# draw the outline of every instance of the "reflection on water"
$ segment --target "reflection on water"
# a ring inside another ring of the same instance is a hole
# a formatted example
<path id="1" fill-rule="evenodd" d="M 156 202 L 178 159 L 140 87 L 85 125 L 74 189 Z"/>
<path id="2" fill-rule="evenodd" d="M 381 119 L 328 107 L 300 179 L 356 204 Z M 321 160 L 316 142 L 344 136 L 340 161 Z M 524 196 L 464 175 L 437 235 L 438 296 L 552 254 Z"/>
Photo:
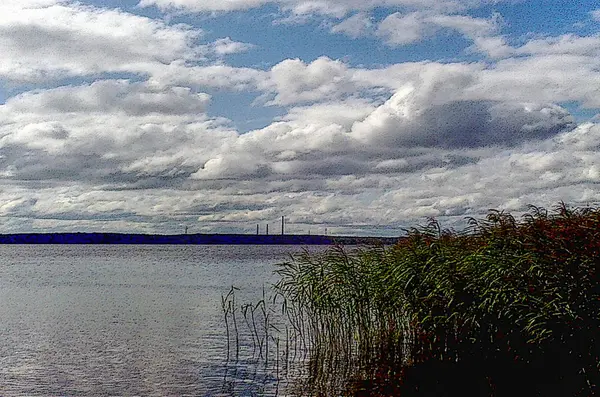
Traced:
<path id="1" fill-rule="evenodd" d="M 280 391 L 279 374 L 272 372 L 273 366 L 247 354 L 225 364 L 226 352 L 225 324 L 220 298 L 233 285 L 241 289 L 235 293 L 239 302 L 255 302 L 262 298 L 262 287 L 274 281 L 273 264 L 287 259 L 289 253 L 300 248 L 285 246 L 0 246 L 0 389 L 0 395 L 103 395 L 186 396 L 275 395 Z M 251 338 L 241 335 L 240 349 L 251 349 Z"/>

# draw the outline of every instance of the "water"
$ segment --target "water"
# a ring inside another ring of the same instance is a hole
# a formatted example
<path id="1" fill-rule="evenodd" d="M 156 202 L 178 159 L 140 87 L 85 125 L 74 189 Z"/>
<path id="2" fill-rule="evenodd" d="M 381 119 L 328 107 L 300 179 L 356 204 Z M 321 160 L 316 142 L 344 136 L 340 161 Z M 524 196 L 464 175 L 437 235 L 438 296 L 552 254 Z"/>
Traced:
<path id="1" fill-rule="evenodd" d="M 240 288 L 235 298 L 240 302 L 256 302 L 262 295 L 262 288 L 275 280 L 273 264 L 286 260 L 290 252 L 296 252 L 301 248 L 285 246 L 20 246 L 0 245 L 0 396 L 137 396 L 210 396 L 274 394 L 278 387 L 272 374 L 263 374 L 248 381 L 237 368 L 225 367 L 226 343 L 221 297 L 233 285 Z"/>

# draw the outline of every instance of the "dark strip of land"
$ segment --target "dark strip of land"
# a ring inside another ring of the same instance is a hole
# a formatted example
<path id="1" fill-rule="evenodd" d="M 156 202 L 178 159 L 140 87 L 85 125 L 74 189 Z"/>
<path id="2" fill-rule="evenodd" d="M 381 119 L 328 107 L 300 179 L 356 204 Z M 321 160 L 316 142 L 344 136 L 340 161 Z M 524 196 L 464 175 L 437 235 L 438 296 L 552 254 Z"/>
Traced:
<path id="1" fill-rule="evenodd" d="M 330 245 L 338 244 L 343 245 L 388 245 L 395 244 L 400 238 L 384 237 L 327 236 L 317 235 L 261 235 L 239 234 L 194 234 L 172 235 L 127 234 L 115 233 L 26 233 L 22 234 L 0 234 L 0 244 L 157 244 L 180 245 L 188 244 L 193 245 Z"/>

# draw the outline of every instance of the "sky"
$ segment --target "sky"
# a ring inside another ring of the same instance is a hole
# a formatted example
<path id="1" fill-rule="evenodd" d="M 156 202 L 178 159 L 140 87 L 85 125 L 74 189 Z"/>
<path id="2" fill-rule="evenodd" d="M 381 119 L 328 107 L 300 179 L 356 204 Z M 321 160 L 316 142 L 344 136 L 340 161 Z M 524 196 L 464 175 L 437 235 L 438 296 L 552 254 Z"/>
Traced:
<path id="1" fill-rule="evenodd" d="M 589 0 L 201 0 L 1 0 L 0 11 L 0 233 L 29 232 L 110 232 L 183 233 L 187 226 L 190 233 L 255 233 L 257 224 L 275 229 L 284 215 L 289 233 L 395 236 L 434 217 L 445 227 L 461 230 L 468 217 L 482 218 L 492 208 L 521 215 L 532 205 L 551 208 L 561 201 L 573 206 L 600 206 L 600 3 Z"/>

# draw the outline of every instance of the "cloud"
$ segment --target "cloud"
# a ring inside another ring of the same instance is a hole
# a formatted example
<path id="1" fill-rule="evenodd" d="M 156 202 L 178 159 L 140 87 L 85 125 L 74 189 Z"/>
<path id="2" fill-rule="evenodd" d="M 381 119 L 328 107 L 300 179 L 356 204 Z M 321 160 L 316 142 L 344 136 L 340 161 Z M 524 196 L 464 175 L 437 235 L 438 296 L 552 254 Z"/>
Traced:
<path id="1" fill-rule="evenodd" d="M 547 138 L 572 127 L 573 122 L 566 111 L 556 106 L 523 105 L 504 102 L 455 100 L 451 97 L 441 101 L 446 88 L 429 83 L 398 91 L 387 101 L 380 104 L 357 98 L 319 105 L 293 108 L 282 120 L 262 129 L 241 135 L 202 114 L 209 97 L 205 94 L 195 94 L 188 88 L 168 87 L 161 90 L 145 83 L 134 83 L 118 80 L 25 93 L 10 99 L 0 109 L 1 151 L 4 174 L 15 180 L 85 180 L 117 186 L 141 187 L 184 186 L 189 181 L 248 181 L 255 180 L 276 181 L 282 178 L 299 180 L 355 174 L 360 175 L 410 171 L 448 163 L 439 159 L 444 156 L 411 152 L 411 148 L 428 147 L 449 150 L 495 145 L 516 145 L 527 140 Z M 445 79 L 449 87 L 457 88 L 449 79 Z"/>
<path id="2" fill-rule="evenodd" d="M 473 158 L 461 152 L 493 147 L 516 147 L 526 142 L 548 139 L 576 127 L 569 113 L 558 106 L 479 101 L 450 101 L 440 104 L 427 104 L 427 98 L 418 87 L 411 87 L 397 93 L 380 106 L 369 105 L 361 114 L 351 111 L 361 100 L 293 109 L 284 119 L 265 128 L 240 135 L 225 152 L 217 153 L 193 175 L 193 179 L 264 180 L 268 182 L 281 179 L 316 179 L 347 175 L 370 175 L 411 172 L 437 167 L 458 167 L 474 162 Z M 335 109 L 337 116 L 330 115 Z"/>
<path id="3" fill-rule="evenodd" d="M 600 105 L 598 97 L 595 93 L 600 87 L 600 76 L 597 72 L 600 63 L 597 57 L 584 55 L 558 53 L 554 54 L 540 55 L 502 60 L 488 69 L 481 72 L 478 77 L 478 82 L 469 89 L 469 95 L 479 97 L 485 97 L 496 100 L 510 99 L 525 102 L 535 101 L 544 102 L 556 102 L 575 101 L 579 102 L 585 107 L 594 108 Z"/>
<path id="4" fill-rule="evenodd" d="M 456 30 L 470 37 L 477 37 L 484 36 L 496 33 L 498 26 L 497 16 L 491 19 L 476 18 L 464 15 L 445 15 L 435 15 L 427 18 L 427 21 L 440 27 Z"/>
<path id="5" fill-rule="evenodd" d="M 437 164 L 448 164 L 438 158 L 427 159 L 417 156 L 395 158 L 390 153 L 391 148 L 408 148 L 425 147 L 449 150 L 483 147 L 491 145 L 512 146 L 531 140 L 548 138 L 574 127 L 574 121 L 567 111 L 555 105 L 512 100 L 508 97 L 494 98 L 490 90 L 478 89 L 489 73 L 493 75 L 497 71 L 478 65 L 415 63 L 375 70 L 353 69 L 337 61 L 322 57 L 309 65 L 298 60 L 286 60 L 272 69 L 277 95 L 275 100 L 287 104 L 319 101 L 323 102 L 290 109 L 289 114 L 269 127 L 242 135 L 226 146 L 226 152 L 216 152 L 202 163 L 194 174 L 194 179 L 205 180 L 231 179 L 236 180 L 261 179 L 276 180 L 278 174 L 296 178 L 302 175 L 316 177 L 337 172 L 343 175 L 351 171 L 369 172 L 412 171 Z M 362 90 L 369 93 L 375 83 L 394 93 L 385 101 L 356 97 Z M 341 159 L 324 161 L 332 153 L 353 153 L 354 163 Z M 374 157 L 382 159 L 373 164 Z"/>
<path id="6" fill-rule="evenodd" d="M 412 91 L 398 93 L 368 116 L 365 120 L 355 123 L 352 128 L 352 132 L 355 137 L 366 144 L 375 144 L 383 146 L 416 146 L 454 148 L 477 147 L 497 144 L 510 146 L 526 140 L 545 138 L 552 136 L 560 132 L 574 128 L 574 120 L 566 110 L 553 105 L 538 105 L 468 101 L 457 101 L 435 106 L 415 108 Z"/>
<path id="7" fill-rule="evenodd" d="M 352 38 L 357 38 L 363 36 L 367 36 L 371 30 L 373 26 L 371 19 L 368 14 L 362 13 L 358 13 L 335 25 L 331 29 L 331 33 L 342 33 Z"/>
<path id="8" fill-rule="evenodd" d="M 22 9 L 35 8 L 46 7 L 66 2 L 68 0 L 6 0 L 2 2 L 2 6 L 5 10 L 8 9 Z"/>
<path id="9" fill-rule="evenodd" d="M 3 55 L 0 61 L 0 75 L 3 79 L 33 81 L 70 76 L 82 76 L 107 72 L 137 72 L 148 68 L 140 65 L 157 65 L 166 64 L 179 60 L 190 60 L 198 57 L 193 42 L 201 35 L 201 31 L 182 25 L 168 26 L 163 22 L 115 10 L 100 9 L 72 3 L 64 4 L 38 1 L 25 3 L 26 9 L 11 3 L 0 5 L 0 51 Z"/>
<path id="10" fill-rule="evenodd" d="M 216 55 L 221 56 L 227 55 L 244 52 L 251 50 L 255 46 L 248 43 L 237 42 L 232 40 L 228 37 L 220 39 L 217 40 L 211 45 L 211 49 Z"/>
<path id="11" fill-rule="evenodd" d="M 487 19 L 456 14 L 474 8 L 482 7 L 487 3 L 497 4 L 499 0 L 481 1 L 464 1 L 460 2 L 453 0 L 436 1 L 396 0 L 375 0 L 369 1 L 349 0 L 252 0 L 201 1 L 195 0 L 141 0 L 139 6 L 155 6 L 163 10 L 177 10 L 200 13 L 205 12 L 229 12 L 259 7 L 269 4 L 279 6 L 281 11 L 288 14 L 284 17 L 276 17 L 273 23 L 283 23 L 304 24 L 318 17 L 325 19 L 325 23 L 331 26 L 330 32 L 344 34 L 352 38 L 367 36 L 382 38 L 389 46 L 402 46 L 420 41 L 435 34 L 442 29 L 449 29 L 457 31 L 474 42 L 473 49 L 488 55 L 493 58 L 500 58 L 510 55 L 510 48 L 503 37 L 496 34 L 502 19 L 498 13 Z M 376 9 L 382 9 L 391 13 L 375 25 L 368 13 Z"/>
<path id="12" fill-rule="evenodd" d="M 207 12 L 226 11 L 243 10 L 260 6 L 269 3 L 271 0 L 205 0 L 201 1 L 197 0 L 140 0 L 139 5 L 140 7 L 156 6 L 162 10 L 177 9 L 182 9 L 193 12 Z"/>
<path id="13" fill-rule="evenodd" d="M 550 206 L 560 197 L 571 203 L 598 202 L 600 195 L 595 187 L 599 180 L 597 145 L 600 126 L 588 125 L 533 145 L 523 144 L 509 150 L 483 149 L 477 158 L 450 166 L 442 163 L 415 171 L 403 167 L 401 159 L 389 160 L 380 167 L 387 168 L 385 172 L 361 171 L 365 166 L 357 155 L 346 159 L 332 158 L 322 163 L 309 162 L 304 175 L 275 179 L 265 176 L 217 184 L 201 179 L 195 181 L 198 185 L 190 189 L 158 186 L 141 194 L 130 188 L 123 190 L 110 190 L 63 183 L 61 187 L 47 187 L 33 191 L 24 187 L 7 188 L 2 195 L 7 207 L 3 210 L 11 220 L 19 219 L 23 222 L 35 222 L 33 228 L 59 228 L 63 230 L 129 230 L 152 231 L 163 230 L 160 225 L 164 222 L 167 232 L 175 232 L 183 222 L 206 231 L 227 229 L 252 232 L 256 222 L 275 222 L 284 213 L 291 227 L 303 232 L 309 227 L 336 227 L 339 232 L 357 232 L 363 234 L 372 228 L 378 233 L 402 233 L 401 229 L 424 221 L 425 216 L 441 217 L 445 226 L 458 226 L 466 215 L 475 215 L 488 208 L 505 208 L 515 212 L 524 211 L 528 203 Z M 351 170 L 353 174 L 339 175 Z M 12 228 L 20 225 L 14 220 Z M 445 157 L 440 151 L 436 156 Z"/>
<path id="14" fill-rule="evenodd" d="M 139 5 L 143 7 L 156 6 L 163 10 L 184 10 L 190 12 L 228 12 L 259 7 L 269 4 L 278 5 L 282 11 L 290 13 L 286 18 L 278 18 L 278 22 L 306 23 L 314 16 L 339 19 L 345 18 L 342 22 L 334 23 L 331 29 L 331 33 L 341 33 L 353 38 L 364 36 L 377 36 L 383 39 L 388 45 L 395 46 L 411 44 L 430 36 L 441 29 L 451 29 L 459 32 L 475 42 L 474 48 L 493 57 L 507 56 L 509 48 L 502 37 L 490 35 L 497 30 L 500 18 L 497 14 L 489 19 L 478 18 L 455 14 L 473 8 L 481 7 L 488 2 L 446 0 L 442 1 L 386 0 L 361 1 L 356 0 L 245 0 L 208 1 L 190 0 L 141 0 Z M 389 14 L 375 27 L 368 13 L 377 8 L 392 10 L 402 9 L 402 11 Z M 346 19 L 348 13 L 356 13 Z"/>
<path id="15" fill-rule="evenodd" d="M 367 67 L 328 57 L 283 59 L 270 68 L 235 67 L 225 63 L 226 55 L 249 50 L 252 45 L 225 38 L 201 44 L 201 29 L 66 1 L 32 0 L 0 4 L 0 75 L 18 88 L 0 107 L 0 172 L 5 230 L 60 230 L 181 231 L 186 223 L 205 231 L 253 231 L 256 222 L 276 221 L 283 213 L 298 231 L 327 226 L 340 232 L 396 234 L 427 216 L 436 216 L 453 225 L 495 206 L 521 212 L 528 203 L 551 205 L 561 199 L 574 203 L 600 202 L 599 127 L 595 122 L 577 124 L 568 110 L 574 104 L 592 109 L 600 108 L 597 92 L 600 88 L 600 44 L 597 35 L 526 36 L 520 45 L 509 46 L 500 17 L 480 18 L 459 13 L 482 2 L 385 0 L 270 1 L 286 15 L 322 18 L 333 32 L 356 37 L 379 34 L 393 46 L 414 43 L 441 32 L 462 35 L 471 41 L 471 62 L 408 62 Z M 220 90 L 233 90 L 255 99 L 253 106 L 276 106 L 286 113 L 266 125 L 243 134 L 233 128 L 222 108 L 208 106 Z M 199 2 L 154 0 L 141 5 L 202 12 L 231 11 L 264 5 L 266 1 Z M 396 12 L 377 24 L 373 8 Z M 19 79 L 45 83 L 19 85 Z"/>
<path id="16" fill-rule="evenodd" d="M 468 49 L 485 54 L 493 58 L 501 58 L 509 56 L 514 50 L 506 43 L 504 37 L 498 35 L 502 19 L 499 14 L 495 14 L 489 19 L 475 17 L 464 15 L 441 14 L 420 12 L 415 12 L 407 14 L 397 12 L 389 15 L 378 24 L 375 35 L 381 38 L 390 46 L 394 47 L 412 44 L 433 36 L 442 30 L 448 30 L 458 32 L 468 39 L 473 41 L 473 45 Z M 367 28 L 362 30 L 363 34 L 369 35 Z"/>
<path id="17" fill-rule="evenodd" d="M 293 59 L 285 60 L 273 67 L 271 71 L 271 78 L 277 93 L 271 104 L 284 105 L 301 102 L 312 102 L 324 99 L 332 99 L 354 90 L 353 86 L 347 76 L 347 67 L 342 62 L 332 60 L 327 57 L 320 57 L 308 65 L 299 59 Z"/>
<path id="18" fill-rule="evenodd" d="M 229 153 L 220 153 L 206 161 L 199 170 L 191 175 L 191 179 L 249 179 L 260 178 L 268 176 L 271 172 L 269 168 L 266 164 L 261 164 L 260 159 L 250 153 L 238 152 L 233 156 Z"/>
<path id="19" fill-rule="evenodd" d="M 388 16 L 382 21 L 379 24 L 377 28 L 377 35 L 383 38 L 389 45 L 404 45 L 413 43 L 419 41 L 427 34 L 426 27 L 421 15 L 417 12 L 404 15 L 400 13 L 395 13 Z"/>
<path id="20" fill-rule="evenodd" d="M 164 21 L 139 16 L 119 10 L 103 9 L 65 1 L 32 1 L 25 4 L 17 3 L 0 3 L 0 52 L 4 55 L 0 60 L 0 77 L 13 82 L 40 82 L 57 81 L 71 77 L 101 77 L 111 73 L 125 73 L 151 77 L 151 83 L 161 87 L 179 85 L 185 85 L 233 89 L 256 87 L 264 83 L 263 71 L 247 68 L 236 68 L 221 64 L 211 64 L 210 60 L 245 51 L 255 48 L 252 44 L 234 41 L 229 36 L 207 44 L 198 43 L 203 34 L 202 30 L 181 24 L 167 25 Z"/>
<path id="21" fill-rule="evenodd" d="M 136 186 L 178 185 L 197 170 L 202 164 L 231 139 L 235 139 L 239 135 L 217 121 L 209 119 L 204 112 L 210 97 L 202 93 L 193 93 L 189 88 L 171 87 L 159 90 L 144 83 L 132 83 L 122 80 L 96 82 L 90 85 L 62 87 L 25 93 L 12 98 L 0 107 L 0 167 L 11 180 L 42 180 L 84 181 L 118 186 L 124 184 L 131 188 Z"/>
<path id="22" fill-rule="evenodd" d="M 246 67 L 235 67 L 223 64 L 200 66 L 189 66 L 179 62 L 175 62 L 168 65 L 150 66 L 147 69 L 147 73 L 151 76 L 149 80 L 150 85 L 159 87 L 180 86 L 188 86 L 198 88 L 215 88 L 227 90 L 241 91 L 245 90 L 254 91 L 270 91 L 273 84 L 271 80 L 269 72 L 257 69 Z"/>
<path id="23" fill-rule="evenodd" d="M 547 37 L 534 39 L 529 41 L 522 46 L 515 50 L 518 55 L 554 55 L 561 54 L 566 55 L 589 56 L 598 56 L 600 53 L 600 35 L 595 35 L 584 37 L 571 34 L 567 34 L 555 37 Z"/>
<path id="24" fill-rule="evenodd" d="M 351 99 L 353 98 L 342 101 L 308 105 L 308 106 L 291 108 L 283 118 L 286 121 L 292 121 L 301 124 L 314 124 L 326 126 L 333 124 L 341 126 L 347 130 L 349 130 L 353 123 L 363 119 L 375 110 L 375 106 L 371 101 L 363 99 Z"/>
<path id="25" fill-rule="evenodd" d="M 473 40 L 474 44 L 470 48 L 477 52 L 488 55 L 489 57 L 497 59 L 505 58 L 513 54 L 514 52 L 513 48 L 508 45 L 503 37 L 499 36 L 484 36 L 480 37 L 474 37 Z"/>
<path id="26" fill-rule="evenodd" d="M 352 11 L 368 11 L 379 7 L 396 8 L 400 7 L 412 9 L 431 9 L 437 12 L 455 12 L 481 6 L 487 3 L 497 3 L 499 0 L 487 0 L 483 1 L 469 0 L 460 1 L 454 0 L 371 0 L 367 1 L 355 0 L 208 0 L 140 0 L 139 5 L 143 7 L 156 6 L 164 11 L 173 9 L 199 13 L 204 12 L 228 12 L 258 7 L 268 4 L 279 5 L 282 9 L 291 11 L 296 14 L 304 14 L 311 13 L 334 16 L 340 18 Z"/>
<path id="27" fill-rule="evenodd" d="M 462 34 L 468 39 L 472 40 L 473 44 L 469 49 L 486 55 L 492 58 L 501 58 L 506 57 L 512 54 L 513 50 L 506 42 L 505 38 L 498 34 L 503 23 L 502 18 L 500 14 L 494 13 L 489 19 L 481 18 L 476 18 L 464 15 L 436 15 L 428 18 L 428 22 L 441 28 L 454 30 Z"/>
<path id="28" fill-rule="evenodd" d="M 140 116 L 152 114 L 174 115 L 197 114 L 204 113 L 211 97 L 203 93 L 193 93 L 189 87 L 169 87 L 163 90 L 154 89 L 144 83 L 131 83 L 126 80 L 101 80 L 84 86 L 64 86 L 53 89 L 32 91 L 21 94 L 8 100 L 6 104 L 7 111 L 19 112 L 74 113 L 122 113 L 134 116 Z"/>
<path id="29" fill-rule="evenodd" d="M 554 38 L 534 39 L 519 47 L 512 48 L 510 52 L 520 55 L 490 63 L 478 62 L 464 63 L 409 62 L 371 69 L 363 68 L 354 68 L 343 62 L 325 57 L 321 57 L 309 63 L 296 59 L 286 60 L 274 66 L 270 73 L 250 72 L 257 75 L 255 86 L 268 93 L 273 92 L 276 96 L 271 103 L 286 105 L 337 100 L 348 97 L 364 97 L 379 101 L 383 97 L 387 97 L 408 84 L 419 83 L 423 85 L 420 93 L 429 93 L 427 99 L 436 103 L 443 103 L 449 100 L 510 101 L 521 103 L 559 103 L 569 101 L 579 102 L 587 108 L 600 107 L 596 93 L 600 88 L 600 76 L 597 71 L 600 63 L 597 53 L 600 47 L 600 42 L 594 37 L 580 37 L 567 35 Z"/>

